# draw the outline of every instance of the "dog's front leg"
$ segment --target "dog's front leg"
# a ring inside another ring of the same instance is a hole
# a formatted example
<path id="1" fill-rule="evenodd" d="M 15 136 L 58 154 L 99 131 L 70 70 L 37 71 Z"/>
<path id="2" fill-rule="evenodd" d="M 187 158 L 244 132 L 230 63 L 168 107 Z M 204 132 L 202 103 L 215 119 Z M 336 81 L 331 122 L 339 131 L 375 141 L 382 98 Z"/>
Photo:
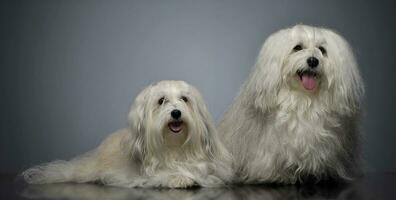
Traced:
<path id="1" fill-rule="evenodd" d="M 181 175 L 171 175 L 169 178 L 168 184 L 167 186 L 171 188 L 186 188 L 191 187 L 195 184 L 194 180 L 188 177 Z"/>

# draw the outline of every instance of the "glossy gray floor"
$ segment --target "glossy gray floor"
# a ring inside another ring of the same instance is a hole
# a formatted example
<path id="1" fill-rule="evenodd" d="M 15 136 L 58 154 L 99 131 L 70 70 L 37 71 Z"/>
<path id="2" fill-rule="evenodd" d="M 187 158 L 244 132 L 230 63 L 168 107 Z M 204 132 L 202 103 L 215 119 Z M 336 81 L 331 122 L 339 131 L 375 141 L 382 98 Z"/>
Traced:
<path id="1" fill-rule="evenodd" d="M 369 174 L 353 183 L 344 185 L 327 183 L 316 185 L 290 186 L 256 185 L 234 186 L 224 188 L 196 188 L 184 190 L 185 189 L 150 189 L 134 188 L 130 189 L 109 187 L 91 184 L 60 184 L 38 185 L 27 185 L 22 182 L 15 179 L 15 175 L 0 175 L 0 200 L 13 199 L 92 199 L 96 200 L 103 199 L 143 199 L 174 200 L 198 200 L 215 199 L 234 200 L 244 199 L 281 200 L 296 199 L 301 200 L 308 199 L 312 200 L 339 199 L 350 199 L 354 200 L 377 199 L 381 200 L 392 199 L 396 199 L 396 173 L 378 174 Z"/>

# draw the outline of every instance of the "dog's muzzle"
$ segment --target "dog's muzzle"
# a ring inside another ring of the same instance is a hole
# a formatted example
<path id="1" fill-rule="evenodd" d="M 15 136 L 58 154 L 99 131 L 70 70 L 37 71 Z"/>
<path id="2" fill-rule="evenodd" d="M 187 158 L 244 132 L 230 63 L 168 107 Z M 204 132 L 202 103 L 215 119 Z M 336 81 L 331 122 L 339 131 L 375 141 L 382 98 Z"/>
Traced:
<path id="1" fill-rule="evenodd" d="M 176 109 L 175 109 L 170 112 L 172 113 L 170 113 L 173 120 L 170 122 L 168 124 L 169 129 L 174 133 L 179 133 L 183 128 L 183 122 L 184 121 L 180 120 L 182 114 L 180 110 Z"/>

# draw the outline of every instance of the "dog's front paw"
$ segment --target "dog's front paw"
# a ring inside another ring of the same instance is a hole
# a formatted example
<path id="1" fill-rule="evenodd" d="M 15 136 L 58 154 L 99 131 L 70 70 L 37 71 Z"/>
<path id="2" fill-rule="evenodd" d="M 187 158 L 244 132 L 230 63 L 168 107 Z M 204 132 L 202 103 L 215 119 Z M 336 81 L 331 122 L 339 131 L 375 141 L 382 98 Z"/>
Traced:
<path id="1" fill-rule="evenodd" d="M 190 178 L 183 176 L 178 175 L 176 176 L 171 176 L 169 181 L 168 183 L 168 187 L 173 188 L 185 188 L 192 187 L 194 185 L 194 181 Z"/>

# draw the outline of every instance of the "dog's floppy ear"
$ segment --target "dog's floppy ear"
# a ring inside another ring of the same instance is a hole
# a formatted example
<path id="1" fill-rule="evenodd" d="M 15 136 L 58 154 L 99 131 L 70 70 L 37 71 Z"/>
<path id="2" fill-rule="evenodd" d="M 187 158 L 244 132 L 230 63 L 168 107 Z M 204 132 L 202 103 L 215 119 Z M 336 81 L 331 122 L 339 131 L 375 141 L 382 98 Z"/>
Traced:
<path id="1" fill-rule="evenodd" d="M 152 84 L 140 92 L 131 106 L 130 113 L 129 111 L 128 117 L 129 127 L 132 135 L 131 139 L 131 143 L 132 157 L 135 159 L 142 161 L 146 152 L 145 148 L 145 129 L 146 131 L 145 123 L 147 112 L 148 102 L 149 96 L 150 90 L 151 92 Z"/>
<path id="2" fill-rule="evenodd" d="M 216 143 L 218 142 L 216 129 L 215 129 L 213 121 L 205 103 L 203 98 L 198 91 L 198 90 L 190 86 L 192 88 L 192 92 L 194 96 L 194 103 L 193 108 L 197 111 L 196 114 L 200 116 L 196 118 L 197 128 L 200 133 L 200 137 L 199 139 L 201 143 L 201 145 L 206 154 L 212 158 L 218 154 L 219 149 L 218 149 L 220 145 Z"/>
<path id="3" fill-rule="evenodd" d="M 347 115 L 352 115 L 360 111 L 360 106 L 364 92 L 364 85 L 354 56 L 351 48 L 347 41 L 338 34 L 332 31 L 328 30 L 324 32 L 328 41 L 328 53 L 329 59 L 332 63 L 332 68 L 333 72 L 328 74 L 333 74 L 333 76 L 330 84 L 334 91 L 333 100 L 333 104 L 337 112 Z"/>
<path id="4" fill-rule="evenodd" d="M 286 42 L 287 37 L 284 36 L 288 33 L 287 30 L 282 30 L 273 34 L 265 41 L 257 59 L 255 66 L 249 77 L 242 90 L 244 96 L 249 97 L 245 99 L 247 104 L 251 104 L 253 100 L 253 105 L 257 108 L 263 111 L 266 111 L 277 105 L 276 104 L 277 97 L 281 86 L 282 80 L 281 71 L 283 63 L 283 60 L 287 52 L 285 47 L 287 47 Z"/>

